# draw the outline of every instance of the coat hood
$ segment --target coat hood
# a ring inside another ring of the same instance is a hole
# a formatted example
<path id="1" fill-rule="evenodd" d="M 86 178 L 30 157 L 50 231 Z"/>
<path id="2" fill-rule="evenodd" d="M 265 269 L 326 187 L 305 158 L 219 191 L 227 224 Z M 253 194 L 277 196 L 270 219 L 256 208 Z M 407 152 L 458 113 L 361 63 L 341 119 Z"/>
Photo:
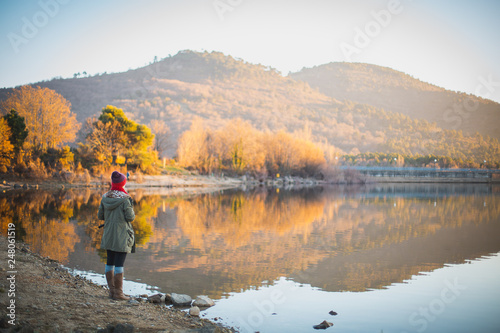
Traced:
<path id="1" fill-rule="evenodd" d="M 103 195 L 103 196 L 101 201 L 106 210 L 113 210 L 120 206 L 125 201 L 130 199 L 130 196 L 126 195 L 123 193 L 119 193 L 117 194 L 112 192 L 119 192 L 117 191 L 110 191 Z"/>

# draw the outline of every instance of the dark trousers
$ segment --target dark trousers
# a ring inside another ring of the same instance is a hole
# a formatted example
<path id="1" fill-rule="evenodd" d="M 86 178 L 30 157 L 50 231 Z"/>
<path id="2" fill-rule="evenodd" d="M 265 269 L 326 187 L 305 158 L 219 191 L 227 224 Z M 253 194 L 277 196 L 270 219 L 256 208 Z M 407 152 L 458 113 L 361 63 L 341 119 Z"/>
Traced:
<path id="1" fill-rule="evenodd" d="M 108 266 L 123 267 L 126 257 L 127 253 L 125 252 L 116 252 L 111 250 L 107 250 L 107 261 L 106 263 Z"/>

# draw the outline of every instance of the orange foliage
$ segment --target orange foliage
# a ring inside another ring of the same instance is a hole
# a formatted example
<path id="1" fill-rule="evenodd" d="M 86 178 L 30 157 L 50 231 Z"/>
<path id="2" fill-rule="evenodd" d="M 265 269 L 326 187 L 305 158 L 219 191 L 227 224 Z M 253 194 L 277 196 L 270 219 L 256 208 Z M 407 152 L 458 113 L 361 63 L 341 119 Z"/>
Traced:
<path id="1" fill-rule="evenodd" d="M 326 162 L 323 151 L 318 145 L 312 142 L 310 138 L 300 138 L 282 130 L 275 133 L 265 133 L 257 130 L 249 123 L 239 119 L 232 120 L 219 130 L 214 131 L 204 126 L 201 120 L 197 119 L 188 131 L 184 132 L 180 138 L 178 151 L 179 163 L 184 167 L 196 169 L 203 173 L 210 173 L 216 171 L 228 171 L 238 174 L 242 174 L 247 172 L 261 174 L 268 170 L 273 174 L 278 173 L 287 174 L 315 175 Z"/>
<path id="2" fill-rule="evenodd" d="M 248 196 L 242 193 L 237 195 L 225 196 L 202 195 L 190 200 L 181 201 L 176 206 L 179 226 L 182 230 L 184 235 L 189 237 L 192 246 L 204 250 L 211 248 L 211 243 L 223 239 L 223 247 L 230 248 L 248 246 L 255 235 L 263 232 L 272 239 L 273 235 L 282 236 L 287 233 L 292 233 L 298 235 L 303 235 L 305 240 L 310 232 L 311 223 L 322 217 L 324 202 L 320 201 L 309 201 L 303 198 L 292 198 L 288 201 L 283 201 L 277 196 L 269 196 L 264 192 L 256 195 Z"/>
<path id="3" fill-rule="evenodd" d="M 22 240 L 30 245 L 33 250 L 43 255 L 59 261 L 64 264 L 67 263 L 69 254 L 74 251 L 74 246 L 80 241 L 79 237 L 75 232 L 75 225 L 72 223 L 68 223 L 68 219 L 73 216 L 72 203 L 66 199 L 57 204 L 53 196 L 45 192 L 36 192 L 12 198 L 0 198 L 0 215 L 1 219 L 0 230 L 5 234 L 9 223 L 14 223 L 16 227 L 16 236 L 19 237 L 23 234 L 25 235 Z M 49 214 L 45 211 L 47 206 L 52 206 L 53 211 Z"/>
<path id="4" fill-rule="evenodd" d="M 39 220 L 30 220 L 23 224 L 23 227 L 26 232 L 25 242 L 30 244 L 31 249 L 43 256 L 47 256 L 64 264 L 67 264 L 69 254 L 74 251 L 74 246 L 80 241 L 79 237 L 75 232 L 75 225 L 71 223 L 63 222 L 59 220 L 49 219 L 45 216 L 41 216 Z"/>
<path id="5" fill-rule="evenodd" d="M 10 141 L 11 132 L 10 128 L 7 123 L 7 122 L 4 118 L 0 117 L 0 174 L 7 171 L 5 167 L 10 165 L 11 160 L 14 155 L 14 147 Z"/>
<path id="6" fill-rule="evenodd" d="M 6 100 L 0 103 L 0 110 L 4 113 L 8 112 L 13 109 L 17 111 L 19 115 L 25 118 L 26 129 L 28 130 L 28 136 L 25 142 L 28 149 L 34 148 L 43 151 L 49 148 L 56 148 L 61 146 L 66 142 L 72 142 L 76 139 L 76 134 L 80 126 L 76 119 L 76 115 L 71 112 L 71 104 L 62 96 L 53 90 L 46 88 L 34 87 L 27 85 L 14 89 Z"/>

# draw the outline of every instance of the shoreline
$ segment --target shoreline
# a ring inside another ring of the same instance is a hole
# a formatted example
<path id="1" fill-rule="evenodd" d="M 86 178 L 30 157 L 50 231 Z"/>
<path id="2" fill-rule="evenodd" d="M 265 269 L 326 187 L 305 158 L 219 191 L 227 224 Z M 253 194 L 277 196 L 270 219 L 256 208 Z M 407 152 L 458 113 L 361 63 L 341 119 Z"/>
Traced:
<path id="1" fill-rule="evenodd" d="M 129 189 L 153 187 L 176 188 L 190 188 L 203 187 L 226 188 L 231 188 L 239 186 L 243 184 L 242 180 L 238 178 L 201 176 L 180 176 L 160 175 L 148 176 L 150 175 L 142 176 L 142 180 L 138 182 L 133 178 L 128 181 L 125 187 Z M 4 179 L 0 183 L 0 189 L 6 190 L 15 189 L 39 189 L 70 188 L 108 188 L 111 182 L 106 179 L 93 178 L 89 183 L 79 182 L 69 182 L 57 179 L 47 179 L 41 180 L 17 178 Z"/>
<path id="2" fill-rule="evenodd" d="M 500 184 L 500 178 L 493 179 L 479 178 L 452 178 L 430 177 L 372 176 L 360 175 L 353 181 L 327 181 L 308 178 L 288 177 L 276 179 L 268 179 L 264 181 L 248 180 L 244 177 L 220 177 L 196 175 L 144 175 L 139 183 L 132 178 L 126 183 L 126 190 L 147 189 L 154 192 L 159 191 L 163 192 L 166 190 L 170 193 L 204 193 L 233 188 L 275 187 L 302 186 L 306 187 L 315 186 L 332 186 L 365 185 L 381 183 L 435 184 Z M 56 179 L 36 180 L 18 178 L 0 181 L 0 190 L 6 191 L 11 190 L 42 189 L 69 189 L 74 188 L 107 189 L 111 183 L 102 179 L 93 179 L 90 183 L 76 182 L 71 183 Z"/>
<path id="3" fill-rule="evenodd" d="M 0 295 L 2 295 L 1 305 L 4 310 L 0 319 L 0 332 L 16 332 L 21 329 L 25 332 L 64 332 L 95 333 L 110 326 L 123 325 L 132 325 L 135 332 L 163 332 L 168 333 L 197 332 L 206 332 L 229 333 L 236 332 L 234 328 L 228 328 L 206 319 L 191 315 L 177 308 L 147 302 L 142 298 L 136 298 L 137 302 L 117 301 L 108 298 L 107 288 L 77 275 L 72 275 L 69 270 L 55 260 L 43 257 L 31 251 L 28 245 L 18 241 L 14 246 L 9 246 L 6 235 L 0 235 L 0 247 L 7 253 L 8 248 L 13 250 L 15 258 L 15 271 L 7 269 L 7 259 L 0 267 Z"/>

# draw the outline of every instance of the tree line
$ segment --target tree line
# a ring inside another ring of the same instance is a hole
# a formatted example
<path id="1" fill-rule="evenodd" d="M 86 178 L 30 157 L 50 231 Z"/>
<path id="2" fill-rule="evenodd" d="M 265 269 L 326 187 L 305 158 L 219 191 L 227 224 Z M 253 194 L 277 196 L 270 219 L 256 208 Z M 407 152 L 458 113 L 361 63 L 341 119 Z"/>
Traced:
<path id="1" fill-rule="evenodd" d="M 240 119 L 234 119 L 230 121 L 223 127 L 217 130 L 213 130 L 203 125 L 202 120 L 196 119 L 190 129 L 184 132 L 179 139 L 178 152 L 178 161 L 182 167 L 195 169 L 206 174 L 226 172 L 233 175 L 249 174 L 258 177 L 265 177 L 269 174 L 298 175 L 304 176 L 315 175 L 320 172 L 326 162 L 323 151 L 308 138 L 297 134 L 293 135 L 282 130 L 275 133 L 260 131 L 254 128 L 251 124 Z"/>
<path id="2" fill-rule="evenodd" d="M 99 117 L 87 119 L 84 127 L 76 120 L 76 116 L 71 110 L 71 104 L 62 96 L 51 89 L 28 86 L 22 86 L 11 93 L 6 100 L 0 103 L 0 110 L 3 115 L 0 119 L 0 173 L 16 174 L 20 176 L 26 175 L 41 178 L 66 172 L 88 173 L 88 169 L 95 175 L 114 165 L 124 165 L 147 172 L 158 159 L 158 154 L 154 147 L 154 135 L 148 127 L 127 118 L 123 110 L 109 105 L 103 108 Z M 67 146 L 78 138 L 80 143 L 75 147 Z M 160 134 L 166 131 L 159 127 Z"/>
<path id="3" fill-rule="evenodd" d="M 159 157 L 169 143 L 168 137 L 170 132 L 168 125 L 160 120 L 151 121 L 151 128 L 128 118 L 123 110 L 111 105 L 104 107 L 98 117 L 88 118 L 83 125 L 78 122 L 69 102 L 62 96 L 51 89 L 28 86 L 23 86 L 12 91 L 6 100 L 0 103 L 0 163 L 0 173 L 22 176 L 45 177 L 64 174 L 101 175 L 112 167 L 119 166 L 148 173 L 158 173 Z M 441 143 L 453 133 L 457 142 L 469 145 L 474 154 L 470 156 L 461 151 L 453 153 L 453 143 L 446 149 L 436 149 L 434 154 L 416 154 L 405 148 L 406 142 L 388 138 L 385 142 L 386 152 L 345 153 L 327 141 L 317 142 L 307 124 L 304 129 L 290 133 L 285 130 L 271 131 L 259 130 L 248 122 L 238 118 L 224 122 L 221 127 L 215 129 L 205 124 L 199 117 L 179 138 L 176 158 L 174 162 L 185 168 L 208 174 L 249 175 L 262 178 L 272 175 L 323 176 L 330 165 L 370 165 L 434 167 L 481 167 L 498 168 L 500 162 L 494 157 L 498 155 L 498 140 L 484 139 L 479 135 L 464 137 L 461 132 L 446 131 L 439 133 Z M 401 125 L 408 125 L 411 120 L 402 117 Z M 430 131 L 434 126 L 425 123 Z M 77 145 L 67 146 L 77 140 Z M 482 162 L 478 155 L 484 156 Z"/>

